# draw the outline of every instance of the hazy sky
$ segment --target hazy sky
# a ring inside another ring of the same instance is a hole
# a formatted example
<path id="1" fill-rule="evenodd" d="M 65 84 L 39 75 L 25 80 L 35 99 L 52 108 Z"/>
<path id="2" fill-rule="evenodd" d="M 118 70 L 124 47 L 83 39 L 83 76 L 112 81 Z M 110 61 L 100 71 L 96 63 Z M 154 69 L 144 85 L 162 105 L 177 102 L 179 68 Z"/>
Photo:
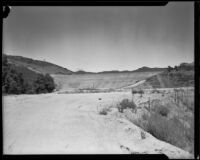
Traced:
<path id="1" fill-rule="evenodd" d="M 119 70 L 133 70 L 143 66 L 154 67 L 166 67 L 169 65 L 173 66 L 183 62 L 192 62 L 194 58 L 194 11 L 193 2 L 171 2 L 166 6 L 160 6 L 154 7 L 150 6 L 142 7 L 130 6 L 108 7 L 104 6 L 86 7 L 53 7 L 40 7 L 36 6 L 30 7 L 13 7 L 8 18 L 3 20 L 3 52 L 10 55 L 18 55 L 51 62 L 62 66 L 74 71 L 81 69 L 88 71 Z"/>

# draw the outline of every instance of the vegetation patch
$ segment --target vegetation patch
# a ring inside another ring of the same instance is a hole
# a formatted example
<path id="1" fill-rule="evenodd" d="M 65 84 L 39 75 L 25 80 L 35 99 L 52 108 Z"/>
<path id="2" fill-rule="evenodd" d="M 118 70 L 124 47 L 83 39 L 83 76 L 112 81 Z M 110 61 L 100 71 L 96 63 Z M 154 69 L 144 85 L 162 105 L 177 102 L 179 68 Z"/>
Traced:
<path id="1" fill-rule="evenodd" d="M 99 112 L 100 115 L 107 115 L 110 110 L 110 108 L 104 107 L 106 108 L 102 108 Z"/>
<path id="2" fill-rule="evenodd" d="M 163 116 L 157 112 L 152 112 L 149 114 L 144 114 L 138 119 L 128 119 L 132 122 L 151 134 L 155 137 L 161 140 L 169 143 L 185 150 L 187 150 L 192 153 L 194 152 L 194 146 L 193 148 L 194 140 L 194 131 L 193 121 L 191 120 L 190 122 L 191 124 L 189 128 L 184 125 L 178 118 L 174 117 L 170 119 L 167 119 L 167 117 Z"/>
<path id="3" fill-rule="evenodd" d="M 160 104 L 153 106 L 154 107 L 154 111 L 162 116 L 163 116 L 167 117 L 170 111 L 168 107 L 169 106 L 161 105 L 163 104 Z"/>
<path id="4" fill-rule="evenodd" d="M 24 94 L 47 93 L 52 92 L 55 88 L 55 84 L 53 79 L 49 74 L 43 75 L 44 74 L 39 74 L 30 70 L 26 68 L 16 66 L 12 64 L 8 63 L 7 57 L 4 55 L 2 55 L 2 90 L 3 94 Z M 32 79 L 29 78 L 31 77 Z"/>
<path id="5" fill-rule="evenodd" d="M 123 113 L 123 110 L 128 108 L 134 110 L 135 110 L 137 106 L 136 105 L 134 102 L 135 101 L 129 101 L 129 99 L 123 99 L 118 106 L 118 111 L 122 113 Z"/>

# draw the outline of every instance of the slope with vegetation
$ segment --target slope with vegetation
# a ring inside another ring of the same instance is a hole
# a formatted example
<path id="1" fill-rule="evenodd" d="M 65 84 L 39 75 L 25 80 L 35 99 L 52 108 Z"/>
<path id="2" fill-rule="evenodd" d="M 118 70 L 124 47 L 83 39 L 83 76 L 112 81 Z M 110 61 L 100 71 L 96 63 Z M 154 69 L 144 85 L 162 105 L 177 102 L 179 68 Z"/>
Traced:
<path id="1" fill-rule="evenodd" d="M 23 66 L 19 66 L 12 63 L 9 63 L 8 60 L 7 56 L 3 54 L 2 57 L 2 92 L 5 94 L 27 94 L 42 93 L 46 93 L 54 91 L 55 85 L 53 78 L 48 74 L 43 75 L 33 71 Z"/>
<path id="2" fill-rule="evenodd" d="M 165 71 L 147 78 L 144 83 L 136 87 L 143 88 L 166 88 L 185 87 L 193 87 L 194 85 L 194 63 L 182 63 L 178 66 L 173 67 L 175 68 L 169 66 Z"/>

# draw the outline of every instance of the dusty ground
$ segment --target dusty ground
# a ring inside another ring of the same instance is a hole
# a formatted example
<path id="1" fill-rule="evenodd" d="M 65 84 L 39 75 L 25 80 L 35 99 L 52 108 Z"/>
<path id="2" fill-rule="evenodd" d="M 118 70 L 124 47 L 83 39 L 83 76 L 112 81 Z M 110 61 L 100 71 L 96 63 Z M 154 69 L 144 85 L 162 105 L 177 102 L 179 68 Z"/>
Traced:
<path id="1" fill-rule="evenodd" d="M 4 143 L 3 150 L 5 154 L 56 154 L 63 153 L 61 154 L 90 153 L 88 154 L 97 153 L 103 154 L 110 153 L 120 154 L 135 153 L 150 153 L 148 154 L 157 153 L 155 154 L 163 153 L 172 158 L 188 158 L 192 156 L 189 153 L 169 144 L 155 138 L 130 122 L 119 113 L 115 107 L 106 115 L 100 115 L 99 110 L 104 107 L 113 106 L 118 102 L 124 98 L 131 97 L 130 92 L 115 92 L 111 93 L 103 93 L 67 94 L 51 94 L 7 96 L 3 97 L 3 127 Z"/>

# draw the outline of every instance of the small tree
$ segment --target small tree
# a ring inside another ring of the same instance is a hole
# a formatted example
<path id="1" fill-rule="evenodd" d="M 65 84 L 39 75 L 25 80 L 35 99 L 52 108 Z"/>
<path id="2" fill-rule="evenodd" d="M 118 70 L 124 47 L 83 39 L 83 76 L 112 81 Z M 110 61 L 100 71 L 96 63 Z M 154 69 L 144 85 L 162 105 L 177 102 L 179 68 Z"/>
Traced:
<path id="1" fill-rule="evenodd" d="M 34 84 L 35 92 L 38 93 L 46 93 L 51 92 L 55 89 L 55 85 L 52 77 L 48 74 L 45 75 L 45 76 L 41 74 L 39 75 L 38 76 Z"/>
<path id="2" fill-rule="evenodd" d="M 46 74 L 45 77 L 45 82 L 46 82 L 45 86 L 48 92 L 52 92 L 55 88 L 55 84 L 53 78 L 48 74 Z"/>
<path id="3" fill-rule="evenodd" d="M 38 93 L 47 93 L 47 91 L 45 87 L 45 80 L 43 75 L 41 74 L 39 74 L 35 82 L 34 83 L 35 92 Z"/>
<path id="4" fill-rule="evenodd" d="M 132 102 L 127 99 L 123 99 L 119 105 L 118 108 L 119 112 L 123 113 L 123 110 L 129 108 L 133 110 L 135 110 L 137 106 L 136 105 L 132 100 Z"/>
<path id="5" fill-rule="evenodd" d="M 11 66 L 9 65 L 5 66 L 3 66 L 2 75 L 2 92 L 4 93 L 15 94 L 19 94 L 24 93 L 24 81 L 22 73 L 17 72 L 15 69 L 11 68 Z"/>

